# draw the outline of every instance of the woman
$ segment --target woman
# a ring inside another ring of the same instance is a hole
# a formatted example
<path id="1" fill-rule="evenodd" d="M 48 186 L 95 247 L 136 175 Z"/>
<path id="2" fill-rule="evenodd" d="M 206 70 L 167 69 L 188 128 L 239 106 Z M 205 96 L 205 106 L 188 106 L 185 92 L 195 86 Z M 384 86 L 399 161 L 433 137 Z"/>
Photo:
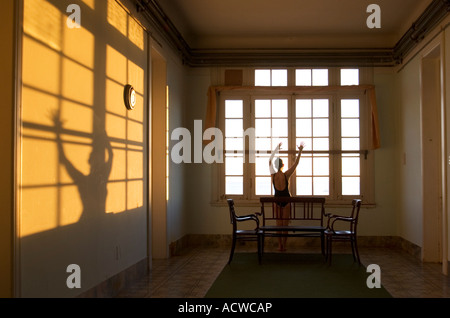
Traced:
<path id="1" fill-rule="evenodd" d="M 286 172 L 282 172 L 284 165 L 282 159 L 280 158 L 275 159 L 275 166 L 277 170 L 276 172 L 274 168 L 272 162 L 275 155 L 281 147 L 282 142 L 277 146 L 275 150 L 273 151 L 269 160 L 269 166 L 272 182 L 275 192 L 274 197 L 290 197 L 289 186 L 289 179 L 295 170 L 299 163 L 301 155 L 303 149 L 305 144 L 302 142 L 298 148 L 299 151 L 294 163 Z M 277 203 L 276 210 L 277 226 L 287 226 L 289 222 L 290 210 L 290 204 L 282 202 L 284 203 Z M 286 245 L 287 237 L 279 237 L 279 251 L 286 251 Z M 283 234 L 287 234 L 287 232 L 283 232 Z"/>

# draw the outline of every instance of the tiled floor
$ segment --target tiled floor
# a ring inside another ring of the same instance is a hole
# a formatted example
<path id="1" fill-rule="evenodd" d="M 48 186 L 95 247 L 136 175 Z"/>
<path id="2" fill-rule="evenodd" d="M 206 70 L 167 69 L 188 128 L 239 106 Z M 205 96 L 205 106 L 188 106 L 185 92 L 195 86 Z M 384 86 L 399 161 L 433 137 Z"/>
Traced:
<path id="1" fill-rule="evenodd" d="M 128 289 L 121 292 L 117 297 L 128 298 L 202 298 L 228 261 L 229 249 L 225 248 L 195 248 L 183 255 L 172 257 L 166 260 L 153 260 L 153 268 L 149 275 Z M 370 264 L 378 264 L 381 269 L 381 283 L 391 294 L 395 298 L 450 298 L 450 277 L 442 274 L 442 268 L 441 264 L 421 262 L 405 252 L 398 250 L 379 248 L 360 248 L 361 261 L 366 266 Z M 245 251 L 245 247 L 238 248 L 236 252 Z"/>

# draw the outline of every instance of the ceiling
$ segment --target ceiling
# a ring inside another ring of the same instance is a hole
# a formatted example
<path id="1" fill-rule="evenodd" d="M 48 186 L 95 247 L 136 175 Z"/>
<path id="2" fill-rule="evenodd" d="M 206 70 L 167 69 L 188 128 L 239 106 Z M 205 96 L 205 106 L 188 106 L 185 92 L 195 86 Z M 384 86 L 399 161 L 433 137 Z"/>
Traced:
<path id="1" fill-rule="evenodd" d="M 433 0 L 156 0 L 159 5 L 191 49 L 277 49 L 336 48 L 393 48 L 395 45 L 430 4 Z M 371 29 L 367 27 L 366 20 L 371 13 L 366 11 L 370 3 L 377 3 L 381 9 L 381 29 Z"/>
<path id="2" fill-rule="evenodd" d="M 450 12 L 450 0 L 134 0 L 137 5 L 137 11 L 149 22 L 150 30 L 156 30 L 181 56 L 184 64 L 191 66 L 212 66 L 279 65 L 286 66 L 290 65 L 363 66 L 394 66 L 402 63 L 406 55 L 426 37 Z M 371 3 L 380 6 L 381 28 L 368 28 L 367 21 L 373 12 L 367 9 Z"/>

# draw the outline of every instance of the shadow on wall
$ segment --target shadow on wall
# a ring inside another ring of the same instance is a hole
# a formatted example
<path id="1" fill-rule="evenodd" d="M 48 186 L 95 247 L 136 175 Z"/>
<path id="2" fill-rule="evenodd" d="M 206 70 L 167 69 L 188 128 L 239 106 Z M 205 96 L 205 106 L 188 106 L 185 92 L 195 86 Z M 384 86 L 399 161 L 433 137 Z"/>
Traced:
<path id="1" fill-rule="evenodd" d="M 147 208 L 143 202 L 144 188 L 138 193 L 139 200 L 126 203 L 133 196 L 127 194 L 127 184 L 135 182 L 143 183 L 144 179 L 134 180 L 110 180 L 113 164 L 125 167 L 129 164 L 138 163 L 140 170 L 145 170 L 142 160 L 134 161 L 122 161 L 120 154 L 115 160 L 114 151 L 121 153 L 121 149 L 113 149 L 111 140 L 117 144 L 117 139 L 109 138 L 104 130 L 93 134 L 89 155 L 81 156 L 87 160 L 89 168 L 76 168 L 84 164 L 74 154 L 73 150 L 68 153 L 64 146 L 70 146 L 72 142 L 67 144 L 63 137 L 74 133 L 65 129 L 59 109 L 52 114 L 53 128 L 46 127 L 48 131 L 52 130 L 56 136 L 52 143 L 56 146 L 58 159 L 57 166 L 61 167 L 60 179 L 64 181 L 49 185 L 36 185 L 23 188 L 24 194 L 33 191 L 44 194 L 48 188 L 52 188 L 56 196 L 34 196 L 35 209 L 24 211 L 28 219 L 24 224 L 33 233 L 21 237 L 20 243 L 21 259 L 21 297 L 72 297 L 86 291 L 119 272 L 145 258 L 147 249 L 146 243 L 147 233 Z M 66 270 L 72 263 L 81 267 L 81 288 L 68 288 L 67 280 L 71 273 Z M 48 218 L 54 221 L 55 214 L 59 220 L 59 225 L 42 230 L 38 223 L 48 224 Z M 123 209 L 108 213 L 106 202 L 120 202 Z M 52 201 L 58 202 L 56 209 L 47 211 L 42 208 Z M 119 191 L 113 186 L 108 192 L 109 184 L 122 183 L 124 192 Z M 34 158 L 46 170 L 56 168 L 47 165 L 38 158 Z M 64 224 L 66 213 L 71 221 Z M 37 224 L 30 222 L 30 213 Z M 24 123 L 24 127 L 30 128 L 35 126 Z M 78 218 L 70 217 L 73 211 Z M 65 191 L 76 187 L 76 191 Z M 143 156 L 143 151 L 136 152 Z M 75 160 L 69 160 L 69 155 Z"/>
<path id="2" fill-rule="evenodd" d="M 82 214 L 80 220 L 96 216 L 100 216 L 106 212 L 107 184 L 112 167 L 113 155 L 111 144 L 104 130 L 100 136 L 99 134 L 93 144 L 93 149 L 89 156 L 89 161 L 90 168 L 89 173 L 85 175 L 72 164 L 65 154 L 61 138 L 61 134 L 63 127 L 60 116 L 60 111 L 54 113 L 52 119 L 55 126 L 56 140 L 60 162 L 64 167 L 77 187 L 83 207 Z M 105 158 L 105 149 L 107 152 L 107 158 Z"/>
<path id="3" fill-rule="evenodd" d="M 95 1 L 91 0 L 24 0 L 22 67 L 20 159 L 19 210 L 20 223 L 19 272 L 20 281 L 19 294 L 23 297 L 71 297 L 76 296 L 147 257 L 147 161 L 148 157 L 146 111 L 144 107 L 147 61 L 146 38 L 143 30 L 116 0 Z M 82 13 L 81 28 L 67 28 L 67 6 L 72 3 L 79 4 Z M 67 267 L 72 264 L 80 265 L 81 272 L 81 288 L 69 289 L 66 283 L 68 276 Z M 136 91 L 136 105 L 134 111 L 127 111 L 123 99 L 123 89 L 126 84 L 132 84 Z"/>

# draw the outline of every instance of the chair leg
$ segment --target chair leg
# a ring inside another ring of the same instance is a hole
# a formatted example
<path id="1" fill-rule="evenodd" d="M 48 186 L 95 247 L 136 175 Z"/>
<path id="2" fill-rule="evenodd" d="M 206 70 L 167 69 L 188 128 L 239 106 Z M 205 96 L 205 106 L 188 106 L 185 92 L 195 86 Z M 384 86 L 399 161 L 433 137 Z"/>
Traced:
<path id="1" fill-rule="evenodd" d="M 353 242 L 356 256 L 358 263 L 361 264 L 360 258 L 357 245 L 357 239 L 355 235 Z"/>
<path id="2" fill-rule="evenodd" d="M 357 261 L 357 259 L 355 251 L 355 243 L 353 238 L 351 236 L 350 240 L 352 252 L 352 254 L 354 261 Z"/>
<path id="3" fill-rule="evenodd" d="M 327 256 L 328 264 L 331 265 L 332 253 L 332 236 L 329 236 L 327 240 Z"/>
<path id="4" fill-rule="evenodd" d="M 234 253 L 236 242 L 236 236 L 237 235 L 233 234 L 232 239 L 232 243 L 229 259 L 228 264 L 230 264 L 232 260 Z"/>
<path id="5" fill-rule="evenodd" d="M 258 253 L 258 263 L 261 264 L 262 252 L 262 235 L 258 234 L 257 237 Z"/>
<path id="6" fill-rule="evenodd" d="M 321 247 L 322 255 L 325 256 L 326 259 L 325 243 L 325 236 L 323 232 L 321 234 Z"/>
<path id="7" fill-rule="evenodd" d="M 261 259 L 264 253 L 265 242 L 265 238 L 264 234 L 262 234 L 260 235 L 261 241 Z"/>

